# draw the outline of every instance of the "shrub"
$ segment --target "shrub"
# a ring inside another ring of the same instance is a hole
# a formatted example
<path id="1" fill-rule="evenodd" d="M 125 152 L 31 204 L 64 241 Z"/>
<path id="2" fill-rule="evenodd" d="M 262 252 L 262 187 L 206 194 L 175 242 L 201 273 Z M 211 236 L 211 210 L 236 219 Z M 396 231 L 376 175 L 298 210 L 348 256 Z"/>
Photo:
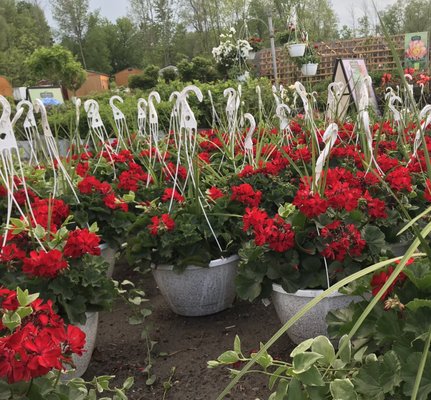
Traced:
<path id="1" fill-rule="evenodd" d="M 142 74 L 129 76 L 129 87 L 132 89 L 140 89 L 144 90 L 153 88 L 157 85 L 159 68 L 154 65 L 148 65 L 144 70 Z"/>
<path id="2" fill-rule="evenodd" d="M 181 81 L 186 82 L 197 80 L 203 83 L 211 82 L 215 81 L 218 77 L 217 71 L 213 65 L 212 61 L 204 57 L 196 56 L 191 61 L 183 60 L 177 65 Z"/>
<path id="3" fill-rule="evenodd" d="M 175 80 L 178 76 L 178 70 L 177 68 L 172 66 L 168 66 L 160 70 L 160 74 L 163 79 L 166 83 L 170 83 L 170 82 Z"/>

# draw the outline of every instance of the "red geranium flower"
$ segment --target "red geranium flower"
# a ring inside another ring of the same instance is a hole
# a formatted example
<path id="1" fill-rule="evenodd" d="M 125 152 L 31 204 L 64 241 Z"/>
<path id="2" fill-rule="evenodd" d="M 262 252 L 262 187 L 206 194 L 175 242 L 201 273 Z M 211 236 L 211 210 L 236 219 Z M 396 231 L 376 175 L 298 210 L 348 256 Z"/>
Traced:
<path id="1" fill-rule="evenodd" d="M 68 267 L 68 263 L 64 260 L 62 252 L 56 249 L 54 249 L 46 252 L 42 250 L 40 251 L 30 251 L 30 258 L 25 258 L 23 261 L 23 272 L 29 276 L 40 277 L 54 278 L 60 271 L 65 269 Z"/>
<path id="2" fill-rule="evenodd" d="M 97 256 L 101 254 L 100 246 L 100 238 L 96 234 L 91 232 L 87 229 L 77 229 L 69 233 L 66 244 L 64 248 L 63 252 L 66 257 L 77 258 L 81 257 L 85 254 L 97 255 Z"/>

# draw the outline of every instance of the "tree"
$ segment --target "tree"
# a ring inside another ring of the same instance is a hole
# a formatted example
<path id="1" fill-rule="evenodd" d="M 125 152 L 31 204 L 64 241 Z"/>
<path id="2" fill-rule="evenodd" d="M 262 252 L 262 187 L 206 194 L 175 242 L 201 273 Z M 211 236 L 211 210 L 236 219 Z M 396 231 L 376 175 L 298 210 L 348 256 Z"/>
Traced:
<path id="1" fill-rule="evenodd" d="M 28 2 L 11 0 L 0 0 L 0 71 L 9 78 L 14 86 L 19 86 L 25 84 L 29 77 L 29 73 L 24 61 L 35 49 L 41 46 L 50 46 L 52 43 L 52 36 L 43 11 L 37 4 L 32 4 Z"/>
<path id="2" fill-rule="evenodd" d="M 78 45 L 81 59 L 84 68 L 87 68 L 83 47 L 84 38 L 88 28 L 89 18 L 89 0 L 51 0 L 52 14 L 58 25 L 63 35 L 75 40 Z"/>
<path id="3" fill-rule="evenodd" d="M 404 32 L 414 32 L 429 31 L 431 28 L 431 0 L 411 0 L 405 3 L 404 19 Z"/>
<path id="4" fill-rule="evenodd" d="M 73 55 L 70 51 L 59 45 L 55 45 L 49 48 L 42 47 L 34 51 L 33 53 L 26 62 L 35 79 L 48 79 L 55 84 L 62 85 L 75 92 L 85 82 L 86 74 L 80 63 L 76 61 Z"/>

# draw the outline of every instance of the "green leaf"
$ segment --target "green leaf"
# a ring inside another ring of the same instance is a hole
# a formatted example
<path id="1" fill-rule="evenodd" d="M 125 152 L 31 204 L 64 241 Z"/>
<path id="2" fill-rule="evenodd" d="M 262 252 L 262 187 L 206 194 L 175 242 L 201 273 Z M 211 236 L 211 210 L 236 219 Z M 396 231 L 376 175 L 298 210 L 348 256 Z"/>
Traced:
<path id="1" fill-rule="evenodd" d="M 220 355 L 217 360 L 222 363 L 225 364 L 232 364 L 237 362 L 238 360 L 239 362 L 239 357 L 237 353 L 234 351 L 227 351 Z"/>
<path id="2" fill-rule="evenodd" d="M 415 262 L 407 268 L 404 268 L 403 272 L 404 272 L 412 283 L 419 289 L 423 291 L 431 291 L 431 270 L 429 262 Z"/>
<path id="3" fill-rule="evenodd" d="M 300 380 L 304 385 L 313 386 L 325 386 L 325 382 L 323 380 L 322 376 L 316 366 L 313 365 L 306 371 L 302 373 L 296 375 L 296 378 Z"/>
<path id="4" fill-rule="evenodd" d="M 276 393 L 275 394 L 274 400 L 286 400 L 286 397 L 288 389 L 288 381 L 285 379 L 281 379 L 279 382 Z"/>
<path id="5" fill-rule="evenodd" d="M 308 350 L 311 346 L 314 340 L 313 338 L 309 339 L 308 339 L 301 343 L 290 353 L 290 357 L 292 358 L 296 356 L 296 355 L 304 352 Z"/>
<path id="6" fill-rule="evenodd" d="M 358 393 L 378 399 L 384 399 L 386 394 L 390 392 L 400 384 L 401 380 L 400 376 L 401 370 L 400 362 L 395 352 L 389 351 L 382 357 L 381 357 L 376 361 L 369 361 L 362 366 L 354 380 L 354 384 Z"/>
<path id="7" fill-rule="evenodd" d="M 323 355 L 323 359 L 319 360 L 319 363 L 322 363 L 326 365 L 330 365 L 334 361 L 335 357 L 335 352 L 334 348 L 332 344 L 326 336 L 321 335 L 315 338 L 311 347 L 311 351 L 315 353 Z"/>
<path id="8" fill-rule="evenodd" d="M 43 239 L 46 235 L 46 231 L 45 230 L 41 225 L 37 225 L 33 230 L 34 235 L 39 239 Z"/>
<path id="9" fill-rule="evenodd" d="M 338 348 L 340 349 L 339 352 L 339 356 L 341 360 L 345 363 L 349 363 L 351 359 L 351 343 L 348 337 L 348 335 L 343 335 L 340 339 Z"/>
<path id="10" fill-rule="evenodd" d="M 406 304 L 405 306 L 409 309 L 414 312 L 418 310 L 419 308 L 424 307 L 431 308 L 431 300 L 425 299 L 414 299 Z"/>
<path id="11" fill-rule="evenodd" d="M 407 357 L 407 362 L 403 363 L 402 374 L 402 378 L 405 383 L 403 387 L 403 393 L 407 396 L 411 396 L 415 382 L 417 373 L 418 371 L 418 367 L 421 361 L 422 353 L 416 352 Z M 420 384 L 418 393 L 417 400 L 428 400 L 431 395 L 431 365 L 430 354 L 429 354 Z"/>
<path id="12" fill-rule="evenodd" d="M 241 354 L 241 343 L 240 339 L 238 335 L 236 335 L 234 341 L 234 350 L 237 354 Z"/>
<path id="13" fill-rule="evenodd" d="M 306 352 L 304 353 L 296 354 L 293 358 L 293 372 L 296 374 L 300 374 L 310 369 L 316 361 L 324 358 L 324 356 L 318 353 L 310 352 Z"/>
<path id="14" fill-rule="evenodd" d="M 269 383 L 268 386 L 271 391 L 274 386 L 274 385 L 279 378 L 284 375 L 284 374 L 287 369 L 287 367 L 285 366 L 280 366 L 272 373 L 269 379 Z"/>
<path id="15" fill-rule="evenodd" d="M 330 383 L 330 390 L 333 400 L 357 400 L 358 397 L 353 384 L 349 379 L 336 379 Z"/>
<path id="16" fill-rule="evenodd" d="M 303 390 L 302 391 L 302 386 L 300 381 L 294 378 L 293 378 L 289 384 L 287 394 L 287 400 L 306 400 L 306 396 Z"/>
<path id="17" fill-rule="evenodd" d="M 122 388 L 125 390 L 127 390 L 131 388 L 133 386 L 134 382 L 134 377 L 128 377 L 123 384 Z"/>
<path id="18" fill-rule="evenodd" d="M 366 242 L 368 247 L 372 253 L 377 255 L 380 254 L 381 250 L 385 245 L 385 236 L 383 232 L 376 226 L 370 225 L 366 225 L 362 232 L 362 235 Z"/>

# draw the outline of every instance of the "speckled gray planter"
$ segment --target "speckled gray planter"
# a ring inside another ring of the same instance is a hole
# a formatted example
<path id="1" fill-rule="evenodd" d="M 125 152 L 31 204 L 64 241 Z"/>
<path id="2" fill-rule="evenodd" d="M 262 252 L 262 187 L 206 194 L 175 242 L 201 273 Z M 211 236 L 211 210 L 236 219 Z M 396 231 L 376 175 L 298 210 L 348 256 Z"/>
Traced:
<path id="1" fill-rule="evenodd" d="M 173 266 L 161 265 L 153 268 L 153 274 L 157 284 L 162 294 L 172 310 L 179 315 L 188 316 L 201 316 L 213 314 L 221 311 L 231 306 L 235 297 L 235 279 L 239 257 L 236 255 L 230 257 L 211 261 L 208 268 L 193 266 L 187 267 L 184 272 L 180 273 L 173 271 Z"/>
<path id="2" fill-rule="evenodd" d="M 113 274 L 114 269 L 116 260 L 116 250 L 105 243 L 104 243 L 99 246 L 101 250 L 101 256 L 109 265 L 107 272 L 107 276 L 111 278 Z"/>
<path id="3" fill-rule="evenodd" d="M 347 307 L 353 301 L 357 302 L 363 300 L 361 296 L 349 296 L 336 292 L 322 300 L 291 327 L 287 332 L 288 336 L 296 345 L 306 340 L 321 335 L 328 336 L 327 327 L 325 319 L 328 312 L 334 310 Z M 272 300 L 280 321 L 284 324 L 288 321 L 301 309 L 310 301 L 323 292 L 322 290 L 299 290 L 294 293 L 286 293 L 281 286 L 277 284 L 273 284 Z"/>
<path id="4" fill-rule="evenodd" d="M 86 312 L 87 322 L 83 325 L 79 324 L 75 325 L 80 328 L 86 335 L 86 342 L 82 356 L 72 355 L 72 359 L 77 369 L 67 372 L 64 376 L 65 380 L 81 377 L 86 371 L 89 365 L 95 346 L 98 327 L 99 316 L 99 312 Z"/>

